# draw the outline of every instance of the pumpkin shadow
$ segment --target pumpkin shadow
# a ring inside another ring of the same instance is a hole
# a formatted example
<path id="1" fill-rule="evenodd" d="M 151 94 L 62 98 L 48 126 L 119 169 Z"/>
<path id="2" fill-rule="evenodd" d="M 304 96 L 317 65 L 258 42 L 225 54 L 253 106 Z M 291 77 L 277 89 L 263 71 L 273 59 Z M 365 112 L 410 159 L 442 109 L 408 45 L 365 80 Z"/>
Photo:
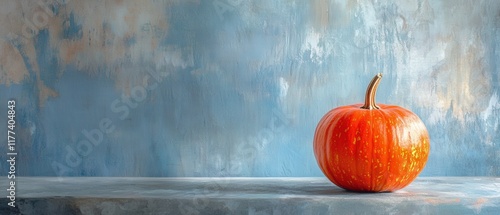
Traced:
<path id="1" fill-rule="evenodd" d="M 310 187 L 309 188 L 303 190 L 304 194 L 310 195 L 329 196 L 337 196 L 335 195 L 344 196 L 365 195 L 370 195 L 385 194 L 394 193 L 390 191 L 379 192 L 365 191 L 356 191 L 348 190 L 335 186 L 331 185 L 329 186 L 322 185 L 324 186 Z"/>

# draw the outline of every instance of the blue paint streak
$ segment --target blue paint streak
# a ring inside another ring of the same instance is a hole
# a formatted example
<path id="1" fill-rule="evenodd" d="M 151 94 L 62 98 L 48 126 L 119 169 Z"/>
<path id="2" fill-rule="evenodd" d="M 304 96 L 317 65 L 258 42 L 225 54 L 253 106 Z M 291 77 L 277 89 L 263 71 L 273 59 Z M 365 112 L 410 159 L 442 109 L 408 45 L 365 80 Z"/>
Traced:
<path id="1" fill-rule="evenodd" d="M 71 12 L 67 20 L 65 20 L 63 32 L 63 37 L 64 39 L 79 40 L 81 39 L 83 35 L 82 28 L 81 24 L 76 23 L 75 18 L 75 16 L 73 12 Z"/>

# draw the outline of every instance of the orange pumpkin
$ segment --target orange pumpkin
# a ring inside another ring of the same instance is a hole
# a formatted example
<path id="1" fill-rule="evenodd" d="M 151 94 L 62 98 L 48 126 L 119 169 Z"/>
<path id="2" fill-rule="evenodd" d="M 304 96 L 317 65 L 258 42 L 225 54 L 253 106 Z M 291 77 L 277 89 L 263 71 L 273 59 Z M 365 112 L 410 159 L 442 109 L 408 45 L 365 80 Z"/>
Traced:
<path id="1" fill-rule="evenodd" d="M 382 77 L 380 73 L 373 78 L 366 91 L 365 103 L 338 107 L 328 112 L 320 121 L 316 129 L 314 139 L 314 153 L 320 168 L 328 179 L 338 186 L 348 190 L 364 192 L 377 192 L 392 191 L 400 189 L 411 183 L 423 169 L 427 161 L 430 148 L 429 136 L 425 126 L 418 116 L 408 110 L 398 106 L 381 104 L 377 105 L 375 101 L 376 90 Z"/>

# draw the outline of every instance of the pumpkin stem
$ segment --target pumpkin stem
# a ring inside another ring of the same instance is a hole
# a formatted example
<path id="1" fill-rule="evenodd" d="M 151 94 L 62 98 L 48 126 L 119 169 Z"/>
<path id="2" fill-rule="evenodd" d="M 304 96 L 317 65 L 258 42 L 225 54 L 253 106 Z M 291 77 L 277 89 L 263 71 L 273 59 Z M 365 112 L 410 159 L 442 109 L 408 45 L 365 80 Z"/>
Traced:
<path id="1" fill-rule="evenodd" d="M 380 81 L 382 77 L 382 73 L 378 73 L 371 81 L 368 86 L 367 89 L 365 96 L 365 102 L 363 106 L 360 108 L 364 109 L 368 109 L 370 110 L 375 109 L 379 109 L 379 106 L 376 105 L 375 99 L 376 91 L 378 87 Z"/>

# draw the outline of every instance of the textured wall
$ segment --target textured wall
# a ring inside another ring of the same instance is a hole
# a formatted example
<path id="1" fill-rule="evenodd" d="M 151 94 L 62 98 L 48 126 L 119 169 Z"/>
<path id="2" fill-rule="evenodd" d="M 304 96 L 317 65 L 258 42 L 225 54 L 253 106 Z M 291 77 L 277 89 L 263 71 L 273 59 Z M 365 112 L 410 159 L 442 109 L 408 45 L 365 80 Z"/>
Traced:
<path id="1" fill-rule="evenodd" d="M 328 110 L 337 106 L 362 102 L 366 85 L 376 72 L 385 73 L 377 97 L 378 102 L 396 104 L 410 109 L 419 115 L 427 126 L 431 137 L 431 154 L 423 175 L 479 175 L 500 176 L 500 1 L 492 0 L 419 0 L 381 1 L 357 0 L 336 1 L 330 0 L 278 0 L 272 1 L 214 0 L 88 1 L 66 0 L 3 1 L 0 11 L 0 120 L 0 134 L 5 140 L 7 100 L 12 98 L 17 101 L 17 123 L 18 175 L 111 176 L 321 176 L 312 151 L 312 139 L 316 123 Z M 6 144 L 1 143 L 0 159 L 6 160 Z M 1 161 L 1 174 L 7 174 L 8 164 Z"/>

